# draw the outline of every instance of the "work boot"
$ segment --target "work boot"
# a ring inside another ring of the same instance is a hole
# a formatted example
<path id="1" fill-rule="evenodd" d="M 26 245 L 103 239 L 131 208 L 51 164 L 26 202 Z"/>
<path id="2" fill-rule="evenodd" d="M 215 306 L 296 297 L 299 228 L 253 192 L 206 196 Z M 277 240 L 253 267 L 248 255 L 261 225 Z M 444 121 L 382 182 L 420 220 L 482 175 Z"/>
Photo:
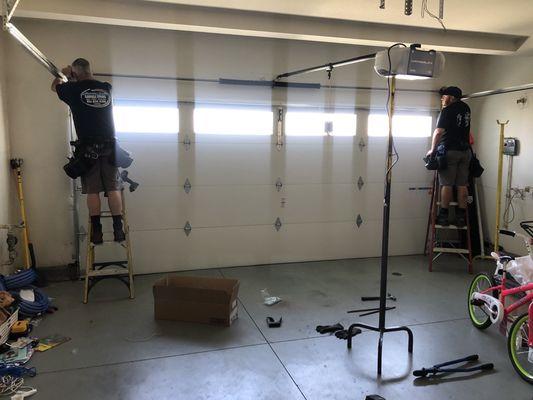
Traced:
<path id="1" fill-rule="evenodd" d="M 98 223 L 93 223 L 92 226 L 91 238 L 91 242 L 95 245 L 98 245 L 103 243 L 103 238 L 102 225 Z"/>
<path id="2" fill-rule="evenodd" d="M 117 242 L 121 242 L 125 241 L 126 237 L 124 232 L 122 228 L 122 226 L 118 227 L 117 226 L 113 226 L 114 241 Z"/>
<path id="3" fill-rule="evenodd" d="M 436 224 L 439 225 L 443 226 L 447 226 L 449 225 L 448 214 L 448 209 L 444 208 L 440 208 L 439 212 L 436 218 Z"/>
<path id="4" fill-rule="evenodd" d="M 126 238 L 123 229 L 122 215 L 113 215 L 112 217 L 113 221 L 113 225 L 114 241 L 117 242 L 121 242 L 125 241 Z"/>
<path id="5" fill-rule="evenodd" d="M 455 225 L 460 228 L 464 227 L 466 224 L 466 210 L 458 207 L 456 210 L 456 220 Z"/>

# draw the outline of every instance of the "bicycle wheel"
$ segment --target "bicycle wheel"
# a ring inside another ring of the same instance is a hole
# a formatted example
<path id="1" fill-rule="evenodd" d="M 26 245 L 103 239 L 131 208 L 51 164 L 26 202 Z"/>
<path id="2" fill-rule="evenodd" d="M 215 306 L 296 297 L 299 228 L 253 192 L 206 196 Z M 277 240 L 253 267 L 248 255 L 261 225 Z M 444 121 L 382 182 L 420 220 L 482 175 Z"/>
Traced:
<path id="1" fill-rule="evenodd" d="M 509 357 L 514 368 L 520 376 L 524 380 L 533 385 L 533 361 L 528 360 L 529 347 L 528 345 L 529 335 L 533 334 L 533 332 L 529 332 L 528 321 L 528 314 L 526 313 L 517 318 L 511 327 L 508 337 L 507 344 Z"/>
<path id="2" fill-rule="evenodd" d="M 471 304 L 470 299 L 472 298 L 472 294 L 476 292 L 481 292 L 486 290 L 493 286 L 494 286 L 492 277 L 486 273 L 479 273 L 473 278 L 468 291 L 468 297 L 467 299 L 469 316 L 474 326 L 479 329 L 486 329 L 492 324 L 489 316 L 490 312 L 485 305 L 479 306 Z"/>

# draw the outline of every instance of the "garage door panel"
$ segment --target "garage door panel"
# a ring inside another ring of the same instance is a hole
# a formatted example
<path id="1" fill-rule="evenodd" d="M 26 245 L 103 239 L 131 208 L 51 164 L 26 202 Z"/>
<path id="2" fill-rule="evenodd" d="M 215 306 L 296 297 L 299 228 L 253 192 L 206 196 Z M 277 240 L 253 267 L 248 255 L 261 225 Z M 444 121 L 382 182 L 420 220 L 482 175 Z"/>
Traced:
<path id="1" fill-rule="evenodd" d="M 131 196 L 128 205 L 131 229 L 157 229 L 182 228 L 187 221 L 198 227 L 269 224 L 274 222 L 276 213 L 271 204 L 280 204 L 275 200 L 277 193 L 273 186 L 258 185 L 254 186 L 192 186 L 191 191 L 187 194 L 182 187 L 154 187 L 149 190 L 140 190 Z"/>
<path id="2" fill-rule="evenodd" d="M 152 142 L 150 143 L 134 142 L 124 143 L 124 148 L 131 152 L 134 161 L 128 169 L 132 179 L 144 186 L 155 186 L 176 185 L 183 184 L 179 178 L 178 171 L 178 165 L 179 143 Z"/>
<path id="3" fill-rule="evenodd" d="M 284 186 L 282 191 L 279 196 L 284 205 L 277 210 L 283 220 L 289 223 L 316 222 L 350 221 L 355 221 L 355 211 L 359 203 L 358 194 L 353 184 L 303 185 L 289 185 Z"/>
<path id="4" fill-rule="evenodd" d="M 429 147 L 428 141 L 425 139 L 397 138 L 394 142 L 400 158 L 398 162 L 392 171 L 393 181 L 406 182 L 427 181 L 432 179 L 432 172 L 425 169 L 423 160 Z M 371 138 L 368 147 L 368 151 L 372 156 L 367 158 L 366 165 L 367 177 L 370 182 L 379 182 L 384 180 L 385 172 L 386 148 L 386 138 Z"/>
<path id="5" fill-rule="evenodd" d="M 278 151 L 274 147 L 267 144 L 197 144 L 194 148 L 194 154 L 189 154 L 184 161 L 184 165 L 191 168 L 190 171 L 195 183 L 199 185 L 226 185 L 224 184 L 243 185 L 271 184 L 275 181 L 272 177 L 270 168 L 271 164 L 271 151 Z"/>
<path id="6" fill-rule="evenodd" d="M 354 182 L 356 177 L 360 175 L 358 165 L 362 163 L 362 155 L 359 151 L 355 151 L 351 145 L 320 146 L 316 145 L 294 145 L 286 147 L 284 154 L 286 158 L 283 175 L 288 183 L 294 184 L 343 183 Z"/>

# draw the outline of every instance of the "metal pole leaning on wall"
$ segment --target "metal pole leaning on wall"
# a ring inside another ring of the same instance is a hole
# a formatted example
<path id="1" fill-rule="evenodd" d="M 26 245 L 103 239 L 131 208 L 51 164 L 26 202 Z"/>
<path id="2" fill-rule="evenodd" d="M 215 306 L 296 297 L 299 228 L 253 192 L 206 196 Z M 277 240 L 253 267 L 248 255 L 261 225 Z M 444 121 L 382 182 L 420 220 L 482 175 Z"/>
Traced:
<path id="1" fill-rule="evenodd" d="M 503 164 L 503 151 L 504 143 L 505 125 L 507 125 L 509 121 L 501 122 L 500 120 L 496 120 L 500 127 L 499 135 L 498 158 L 497 188 L 496 191 L 496 210 L 494 236 L 494 252 L 499 252 L 499 233 L 501 213 L 501 202 L 502 186 Z"/>

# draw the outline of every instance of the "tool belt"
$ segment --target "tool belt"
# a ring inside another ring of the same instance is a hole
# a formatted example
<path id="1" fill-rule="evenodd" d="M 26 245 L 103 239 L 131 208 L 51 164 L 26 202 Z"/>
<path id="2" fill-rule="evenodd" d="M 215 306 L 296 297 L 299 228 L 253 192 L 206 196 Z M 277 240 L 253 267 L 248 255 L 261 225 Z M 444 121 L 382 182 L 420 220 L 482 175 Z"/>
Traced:
<path id="1" fill-rule="evenodd" d="M 93 166 L 100 157 L 108 157 L 108 162 L 115 167 L 126 168 L 130 166 L 133 161 L 130 153 L 119 146 L 118 142 L 114 139 L 109 139 L 85 141 L 80 140 L 69 142 L 74 148 L 73 156 L 69 158 L 69 161 L 63 168 L 65 172 L 70 178 L 75 179 L 87 173 Z"/>

